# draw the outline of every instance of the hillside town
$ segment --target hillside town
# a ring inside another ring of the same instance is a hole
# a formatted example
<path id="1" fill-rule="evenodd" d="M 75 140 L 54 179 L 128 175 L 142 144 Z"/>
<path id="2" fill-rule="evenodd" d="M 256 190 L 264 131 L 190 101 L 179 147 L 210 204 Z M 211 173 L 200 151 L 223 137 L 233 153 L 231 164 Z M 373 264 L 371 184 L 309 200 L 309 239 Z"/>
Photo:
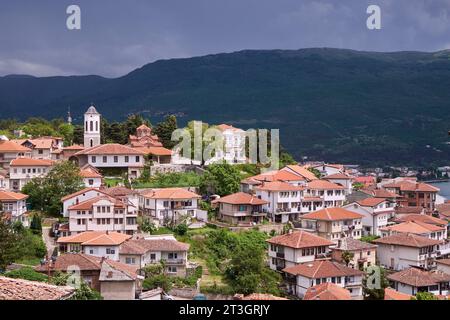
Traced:
<path id="1" fill-rule="evenodd" d="M 19 132 L 16 137 L 0 136 L 0 197 L 2 257 L 0 263 L 0 299 L 49 300 L 82 299 L 127 300 L 207 300 L 215 299 L 240 300 L 448 300 L 450 296 L 450 243 L 448 234 L 450 203 L 439 194 L 439 188 L 424 182 L 410 172 L 394 177 L 367 172 L 354 165 L 290 160 L 274 171 L 248 162 L 244 130 L 228 124 L 217 125 L 224 138 L 224 152 L 218 152 L 206 163 L 191 161 L 163 142 L 151 126 L 142 123 L 129 135 L 127 144 L 102 142 L 102 116 L 93 104 L 85 112 L 83 122 L 83 144 L 69 144 L 60 136 L 32 136 Z M 16 244 L 23 238 L 30 239 L 32 249 L 20 256 Z M 191 184 L 172 180 L 180 177 L 196 181 Z"/>

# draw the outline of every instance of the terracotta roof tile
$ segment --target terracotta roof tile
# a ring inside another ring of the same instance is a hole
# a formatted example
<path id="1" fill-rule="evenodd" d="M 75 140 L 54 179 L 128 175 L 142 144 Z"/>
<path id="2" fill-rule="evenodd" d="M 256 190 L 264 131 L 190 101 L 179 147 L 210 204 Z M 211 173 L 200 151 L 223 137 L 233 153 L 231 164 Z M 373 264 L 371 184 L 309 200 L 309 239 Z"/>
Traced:
<path id="1" fill-rule="evenodd" d="M 31 152 L 31 149 L 25 147 L 12 141 L 8 141 L 8 140 L 5 141 L 1 140 L 0 143 L 0 152 L 7 152 L 5 153 L 12 152 Z"/>
<path id="2" fill-rule="evenodd" d="M 77 155 L 144 155 L 145 153 L 136 149 L 124 145 L 118 144 L 103 144 L 98 146 L 90 147 L 76 153 L 74 154 Z"/>
<path id="3" fill-rule="evenodd" d="M 397 272 L 387 276 L 389 280 L 398 282 L 412 286 L 416 287 L 420 287 L 429 286 L 435 285 L 441 282 L 450 282 L 450 275 L 440 272 L 431 272 L 418 269 L 419 268 L 410 267 L 410 268 Z"/>
<path id="4" fill-rule="evenodd" d="M 99 189 L 88 187 L 76 192 L 63 197 L 61 200 L 63 202 L 67 200 L 84 194 L 90 191 L 94 191 L 98 193 L 97 196 L 104 195 L 109 195 L 103 191 Z"/>
<path id="5" fill-rule="evenodd" d="M 335 284 L 327 282 L 317 285 L 308 288 L 302 300 L 351 300 L 351 296 L 350 292 L 346 289 Z"/>
<path id="6" fill-rule="evenodd" d="M 405 222 L 409 221 L 418 222 L 435 225 L 440 226 L 447 226 L 448 222 L 445 220 L 441 219 L 431 216 L 423 214 L 408 214 L 410 215 L 405 215 L 398 218 L 394 219 L 394 221 L 399 222 Z"/>
<path id="7" fill-rule="evenodd" d="M 403 233 L 397 233 L 399 234 L 394 234 L 390 236 L 385 237 L 374 240 L 373 242 L 377 244 L 388 244 L 419 248 L 424 247 L 440 244 L 440 241 L 431 239 L 413 234 Z"/>
<path id="8" fill-rule="evenodd" d="M 410 221 L 412 220 L 404 222 L 398 224 L 382 228 L 382 230 L 387 230 L 402 233 L 410 233 L 419 235 L 432 232 L 445 230 L 445 227 L 430 224 L 421 222 L 419 221 Z"/>
<path id="9" fill-rule="evenodd" d="M 344 189 L 344 187 L 340 185 L 336 184 L 326 180 L 321 180 L 317 179 L 317 180 L 310 181 L 307 186 L 308 189 L 321 190 L 339 190 Z"/>
<path id="10" fill-rule="evenodd" d="M 286 167 L 281 170 L 290 170 L 299 175 L 303 177 L 308 180 L 314 180 L 318 179 L 313 173 L 306 168 L 298 165 L 287 165 Z"/>
<path id="11" fill-rule="evenodd" d="M 227 196 L 222 197 L 211 202 L 214 203 L 221 203 L 236 204 L 259 205 L 268 204 L 269 202 L 258 198 L 254 196 L 247 193 L 242 192 L 238 192 Z"/>
<path id="12" fill-rule="evenodd" d="M 122 254 L 131 254 L 140 255 L 146 252 L 153 251 L 188 251 L 190 246 L 189 244 L 177 241 L 178 240 L 162 239 L 133 239 L 125 242 L 120 246 L 119 253 Z"/>
<path id="13" fill-rule="evenodd" d="M 322 246 L 329 246 L 334 245 L 334 243 L 326 239 L 313 234 L 309 233 L 305 231 L 294 231 L 294 232 L 282 235 L 276 236 L 272 238 L 267 240 L 269 243 L 298 249 L 302 248 L 306 248 Z"/>
<path id="14" fill-rule="evenodd" d="M 1 191 L 0 189 L 0 201 L 15 201 L 24 200 L 28 198 L 30 196 L 21 193 L 6 191 Z"/>
<path id="15" fill-rule="evenodd" d="M 330 207 L 317 211 L 306 214 L 301 217 L 303 219 L 323 220 L 330 221 L 334 221 L 352 219 L 362 219 L 363 215 L 338 207 Z"/>
<path id="16" fill-rule="evenodd" d="M 333 261 L 327 260 L 314 260 L 316 261 L 301 264 L 283 269 L 283 273 L 284 272 L 294 275 L 300 275 L 312 279 L 331 277 L 359 275 L 365 274 L 361 271 L 347 267 L 346 266 Z"/>
<path id="17" fill-rule="evenodd" d="M 384 300 L 412 300 L 410 299 L 414 296 L 403 293 L 402 293 L 391 288 L 385 288 L 385 293 Z"/>
<path id="18" fill-rule="evenodd" d="M 112 203 L 113 203 L 115 208 L 125 208 L 125 204 L 120 200 L 116 198 L 110 196 L 104 195 L 100 195 L 100 196 L 89 199 L 73 205 L 68 208 L 68 210 L 91 210 L 93 209 L 93 205 L 99 201 L 104 200 L 106 200 Z"/>
<path id="19" fill-rule="evenodd" d="M 134 149 L 138 150 L 146 154 L 149 154 L 159 156 L 171 156 L 173 152 L 171 152 L 173 151 L 163 147 L 134 147 Z"/>
<path id="20" fill-rule="evenodd" d="M 362 206 L 369 207 L 374 207 L 388 200 L 385 199 L 383 198 L 368 198 L 361 200 L 358 201 L 356 202 Z"/>
<path id="21" fill-rule="evenodd" d="M 365 242 L 349 237 L 347 237 L 340 240 L 340 245 L 332 249 L 337 250 L 349 251 L 362 250 L 375 249 L 377 246 L 370 243 Z"/>
<path id="22" fill-rule="evenodd" d="M 65 237 L 60 237 L 57 241 L 57 243 L 78 243 L 82 245 L 119 245 L 131 238 L 131 236 L 123 233 L 113 232 L 89 231 L 87 231 L 78 234 Z"/>
<path id="23" fill-rule="evenodd" d="M 41 282 L 31 281 L 20 279 L 16 279 L 0 276 L 0 300 L 64 300 L 71 297 L 75 290 L 74 288 L 67 286 L 56 286 Z"/>
<path id="24" fill-rule="evenodd" d="M 145 198 L 160 199 L 183 199 L 200 198 L 200 195 L 197 194 L 189 191 L 183 188 L 160 188 L 158 189 L 152 189 L 148 191 L 143 192 L 142 194 Z"/>
<path id="25" fill-rule="evenodd" d="M 22 158 L 15 158 L 17 159 L 13 159 L 10 163 L 11 166 L 43 166 L 48 167 L 53 165 L 55 161 L 42 159 Z"/>

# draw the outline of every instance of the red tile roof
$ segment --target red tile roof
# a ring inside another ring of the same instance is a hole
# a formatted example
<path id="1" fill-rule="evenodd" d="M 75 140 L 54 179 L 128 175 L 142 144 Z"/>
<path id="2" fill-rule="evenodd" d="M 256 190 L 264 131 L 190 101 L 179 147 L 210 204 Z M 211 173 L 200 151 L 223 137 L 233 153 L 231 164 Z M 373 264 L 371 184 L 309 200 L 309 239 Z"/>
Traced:
<path id="1" fill-rule="evenodd" d="M 68 210 L 90 210 L 94 207 L 92 206 L 99 201 L 104 200 L 111 202 L 114 206 L 116 208 L 125 208 L 125 204 L 120 200 L 110 196 L 102 195 L 97 197 L 89 199 L 73 205 L 68 208 Z"/>
<path id="2" fill-rule="evenodd" d="M 1 140 L 0 143 L 0 153 L 19 152 L 31 152 L 31 149 L 25 147 L 12 141 L 7 141 Z"/>
<path id="3" fill-rule="evenodd" d="M 133 148 L 144 153 L 158 156 L 170 156 L 173 154 L 172 150 L 162 147 L 135 147 Z"/>
<path id="4" fill-rule="evenodd" d="M 212 204 L 217 203 L 238 204 L 247 205 L 259 205 L 268 204 L 269 202 L 258 198 L 258 197 L 243 192 L 239 192 L 226 196 L 222 197 L 211 202 L 214 203 Z"/>
<path id="5" fill-rule="evenodd" d="M 356 202 L 362 206 L 369 207 L 374 207 L 386 201 L 386 199 L 382 198 L 368 198 L 361 200 L 358 201 Z"/>
<path id="6" fill-rule="evenodd" d="M 94 191 L 97 192 L 97 196 L 104 195 L 109 195 L 103 191 L 99 189 L 89 187 L 68 195 L 62 198 L 61 201 L 63 201 L 63 202 L 67 200 L 84 194 L 90 191 Z"/>
<path id="7" fill-rule="evenodd" d="M 48 167 L 53 165 L 55 161 L 42 159 L 22 158 L 15 158 L 17 159 L 13 159 L 10 163 L 11 166 L 41 166 Z"/>
<path id="8" fill-rule="evenodd" d="M 449 223 L 445 220 L 441 219 L 431 216 L 423 214 L 410 214 L 394 219 L 394 221 L 399 222 L 405 222 L 409 221 L 418 222 L 435 225 L 440 226 L 447 226 L 448 224 Z"/>
<path id="9" fill-rule="evenodd" d="M 191 192 L 183 188 L 161 188 L 159 189 L 152 189 L 148 191 L 141 193 L 145 198 L 160 199 L 185 199 L 200 198 L 200 195 L 197 194 L 193 192 Z"/>
<path id="10" fill-rule="evenodd" d="M 414 296 L 403 293 L 402 293 L 391 288 L 385 288 L 385 293 L 384 300 L 412 300 L 410 299 Z"/>
<path id="11" fill-rule="evenodd" d="M 287 165 L 286 167 L 281 170 L 290 170 L 294 172 L 294 173 L 303 177 L 308 180 L 314 180 L 318 179 L 313 173 L 306 168 L 298 165 Z"/>
<path id="12" fill-rule="evenodd" d="M 354 178 L 349 176 L 349 175 L 342 173 L 335 173 L 337 174 L 332 174 L 324 177 L 321 179 L 335 179 L 346 180 L 350 180 Z"/>
<path id="13" fill-rule="evenodd" d="M 393 234 L 393 235 L 377 239 L 372 242 L 379 244 L 399 245 L 401 246 L 421 248 L 424 247 L 436 245 L 440 244 L 440 241 L 427 238 L 428 237 L 419 236 L 414 234 L 402 233 L 397 234 Z"/>
<path id="14" fill-rule="evenodd" d="M 326 180 L 321 180 L 317 179 L 317 180 L 310 181 L 307 186 L 308 189 L 321 190 L 340 190 L 344 189 L 344 187 L 340 185 L 336 184 Z"/>
<path id="15" fill-rule="evenodd" d="M 294 232 L 282 235 L 276 236 L 266 241 L 269 243 L 289 247 L 297 249 L 304 248 L 316 247 L 321 246 L 329 246 L 334 245 L 334 243 L 326 239 L 313 234 L 309 233 L 305 231 L 294 231 Z"/>
<path id="16" fill-rule="evenodd" d="M 294 275 L 300 275 L 312 279 L 331 277 L 348 276 L 354 276 L 365 275 L 362 271 L 350 268 L 336 262 L 328 260 L 315 260 L 315 261 L 307 263 L 300 264 L 290 267 L 283 269 L 283 273 L 284 272 Z"/>
<path id="17" fill-rule="evenodd" d="M 73 294 L 75 290 L 74 288 L 67 286 L 56 286 L 41 282 L 31 281 L 20 279 L 16 279 L 0 276 L 0 300 L 64 300 L 70 298 Z"/>
<path id="18" fill-rule="evenodd" d="M 119 144 L 103 144 L 97 146 L 91 147 L 75 153 L 76 156 L 81 155 L 145 155 L 145 153 L 134 148 Z"/>
<path id="19" fill-rule="evenodd" d="M 303 219 L 321 220 L 330 221 L 335 221 L 351 219 L 362 219 L 363 215 L 354 212 L 338 207 L 330 207 L 317 211 L 306 214 L 301 217 Z"/>
<path id="20" fill-rule="evenodd" d="M 119 252 L 120 254 L 141 255 L 147 252 L 152 251 L 165 251 L 188 251 L 190 246 L 189 244 L 169 239 L 132 239 L 123 243 L 120 247 Z"/>
<path id="21" fill-rule="evenodd" d="M 382 230 L 386 230 L 391 231 L 402 233 L 410 233 L 419 235 L 433 232 L 445 230 L 445 227 L 430 224 L 421 222 L 419 221 L 407 221 L 399 224 L 394 225 L 382 228 Z"/>
<path id="22" fill-rule="evenodd" d="M 77 234 L 65 237 L 60 237 L 57 241 L 57 243 L 78 243 L 82 245 L 89 245 L 93 246 L 100 245 L 98 246 L 107 245 L 119 245 L 131 238 L 131 236 L 123 233 L 113 232 L 89 231 L 88 231 Z"/>
<path id="23" fill-rule="evenodd" d="M 0 201 L 18 201 L 27 199 L 30 196 L 21 193 L 6 191 L 1 191 L 0 189 Z"/>
<path id="24" fill-rule="evenodd" d="M 263 181 L 267 182 L 278 181 L 300 181 L 305 180 L 303 177 L 286 170 L 273 170 L 275 171 L 271 171 L 263 173 L 248 178 L 246 179 L 252 180 Z"/>
<path id="25" fill-rule="evenodd" d="M 346 289 L 335 284 L 327 282 L 308 288 L 302 300 L 351 300 L 351 296 L 350 292 Z"/>
<path id="26" fill-rule="evenodd" d="M 418 269 L 419 268 L 410 267 L 410 268 L 403 270 L 387 276 L 387 279 L 415 287 L 433 286 L 441 282 L 450 282 L 450 275 L 440 272 L 431 272 Z"/>
<path id="27" fill-rule="evenodd" d="M 392 188 L 399 189 L 402 191 L 423 192 L 439 192 L 440 189 L 428 184 L 424 183 L 408 181 L 401 181 L 399 182 L 395 182 L 383 185 L 383 188 Z"/>

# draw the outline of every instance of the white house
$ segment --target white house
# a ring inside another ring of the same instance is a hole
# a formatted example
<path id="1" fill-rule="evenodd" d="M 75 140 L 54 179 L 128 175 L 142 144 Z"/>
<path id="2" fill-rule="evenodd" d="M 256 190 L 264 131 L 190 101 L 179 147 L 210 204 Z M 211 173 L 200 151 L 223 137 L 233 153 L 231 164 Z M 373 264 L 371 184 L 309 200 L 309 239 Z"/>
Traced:
<path id="1" fill-rule="evenodd" d="M 236 128 L 231 125 L 223 124 L 219 124 L 216 128 L 221 131 L 223 136 L 224 146 L 223 150 L 216 153 L 213 158 L 206 162 L 206 164 L 211 164 L 211 163 L 224 161 L 230 164 L 239 164 L 246 163 L 247 159 L 245 155 L 245 149 L 246 135 L 244 130 Z"/>
<path id="2" fill-rule="evenodd" d="M 137 208 L 128 203 L 124 203 L 119 199 L 104 195 L 99 196 L 68 207 L 69 217 L 69 229 L 71 234 L 74 234 L 86 231 L 113 231 L 122 232 L 128 234 L 132 234 L 136 233 L 138 228 L 137 221 Z"/>
<path id="3" fill-rule="evenodd" d="M 60 237 L 57 241 L 60 253 L 82 253 L 98 257 L 102 257 L 117 261 L 119 261 L 119 246 L 132 237 L 123 233 L 104 231 L 106 232 L 91 231 L 83 232 L 78 234 L 65 237 Z"/>
<path id="4" fill-rule="evenodd" d="M 362 299 L 362 281 L 364 274 L 364 272 L 351 268 L 349 268 L 342 264 L 328 260 L 316 260 L 316 261 L 304 263 L 283 269 L 283 270 L 287 275 L 288 289 L 289 293 L 296 295 L 301 298 L 303 298 L 309 288 L 316 285 L 329 282 L 346 289 L 350 292 L 352 299 Z"/>
<path id="5" fill-rule="evenodd" d="M 186 219 L 195 218 L 199 209 L 198 206 L 198 200 L 200 199 L 200 195 L 183 188 L 157 188 L 143 191 L 140 196 L 139 205 L 141 211 L 145 217 L 159 224 L 165 224 L 171 221 L 173 222 L 177 222 L 181 219 L 186 218 Z"/>
<path id="6" fill-rule="evenodd" d="M 162 235 L 160 236 L 153 236 L 143 239 L 132 239 L 125 242 L 120 246 L 119 251 L 120 261 L 123 263 L 134 266 L 139 269 L 151 264 L 156 264 L 164 261 L 166 275 L 173 276 L 186 277 L 188 265 L 188 256 L 189 244 L 177 241 L 172 235 Z"/>
<path id="7" fill-rule="evenodd" d="M 6 140 L 0 140 L 0 168 L 8 169 L 12 160 L 22 157 L 31 157 L 31 149 L 25 147 L 12 141 Z"/>
<path id="8" fill-rule="evenodd" d="M 437 254 L 437 249 L 440 243 L 440 241 L 408 233 L 400 233 L 374 240 L 377 245 L 377 257 L 381 265 L 394 270 L 402 270 L 411 266 L 415 266 L 424 268 L 428 268 L 434 265 L 434 259 Z"/>
<path id="9" fill-rule="evenodd" d="M 87 200 L 98 197 L 102 195 L 108 195 L 105 191 L 90 187 L 88 187 L 72 194 L 66 196 L 61 199 L 62 205 L 63 203 L 63 208 L 61 213 L 65 218 L 69 217 L 69 210 L 68 208 L 76 204 L 78 204 Z"/>
<path id="10" fill-rule="evenodd" d="M 44 136 L 46 137 L 40 137 L 33 139 L 21 139 L 11 140 L 31 150 L 31 158 L 38 159 L 43 159 L 52 160 L 54 156 L 52 155 L 59 150 L 62 150 L 63 146 L 63 139 L 59 137 L 50 137 Z"/>
<path id="11" fill-rule="evenodd" d="M 27 213 L 26 199 L 30 196 L 20 193 L 5 191 L 0 190 L 0 210 L 8 215 L 12 222 L 19 221 L 26 227 L 30 226 Z"/>
<path id="12" fill-rule="evenodd" d="M 310 167 L 319 171 L 322 177 L 342 173 L 344 172 L 344 166 L 340 164 L 317 164 Z"/>
<path id="13" fill-rule="evenodd" d="M 443 272 L 447 274 L 450 274 L 450 259 L 437 259 L 436 262 L 437 270 Z"/>
<path id="14" fill-rule="evenodd" d="M 300 216 L 302 229 L 312 232 L 320 236 L 332 241 L 337 244 L 341 238 L 351 237 L 355 239 L 360 239 L 362 235 L 362 221 L 363 215 L 338 207 L 327 208 Z"/>
<path id="15" fill-rule="evenodd" d="M 80 170 L 80 174 L 83 179 L 84 184 L 86 187 L 95 188 L 100 188 L 103 184 L 103 177 L 101 173 L 95 168 L 87 164 L 82 168 Z"/>
<path id="16" fill-rule="evenodd" d="M 395 213 L 395 209 L 394 205 L 391 201 L 381 198 L 367 198 L 362 200 L 348 204 L 342 207 L 350 211 L 358 213 L 364 216 L 362 220 L 364 235 L 372 235 L 381 236 L 382 234 L 380 228 L 384 228 L 388 225 L 389 219 L 393 217 Z"/>
<path id="17" fill-rule="evenodd" d="M 353 178 L 350 176 L 344 173 L 336 173 L 324 177 L 321 179 L 329 181 L 336 184 L 340 185 L 344 187 L 345 193 L 347 195 L 352 193 L 352 186 Z"/>
<path id="18" fill-rule="evenodd" d="M 428 292 L 433 294 L 446 296 L 450 293 L 449 289 L 450 285 L 450 275 L 439 271 L 426 271 L 413 267 L 388 275 L 387 279 L 392 283 L 392 287 L 399 292 L 406 294 L 415 295 L 419 292 Z"/>
<path id="19" fill-rule="evenodd" d="M 281 181 L 274 181 L 270 182 L 264 183 L 254 188 L 257 197 L 269 203 L 263 206 L 266 210 L 270 219 L 274 222 L 281 223 L 286 223 L 290 220 L 295 220 L 299 217 L 301 210 L 301 193 L 305 188 L 301 186 L 297 186 Z"/>
<path id="20" fill-rule="evenodd" d="M 127 173 L 130 178 L 138 178 L 143 170 L 145 162 L 145 153 L 134 148 L 119 144 L 101 144 L 80 151 L 74 154 L 78 159 L 78 162 L 81 167 L 87 164 L 98 169 L 115 168 L 121 169 Z"/>
<path id="21" fill-rule="evenodd" d="M 267 240 L 269 247 L 268 253 L 269 257 L 269 265 L 271 269 L 280 271 L 287 267 L 291 267 L 301 263 L 311 262 L 317 259 L 324 258 L 328 256 L 330 252 L 330 246 L 334 246 L 334 243 L 326 239 L 304 231 L 292 231 L 286 234 L 273 237 Z"/>
<path id="22" fill-rule="evenodd" d="M 23 187 L 26 184 L 32 179 L 36 177 L 42 177 L 46 175 L 50 170 L 54 164 L 55 161 L 44 159 L 21 158 L 23 157 L 12 160 L 10 163 L 9 170 L 10 179 L 9 180 L 9 188 L 14 191 L 20 191 Z"/>

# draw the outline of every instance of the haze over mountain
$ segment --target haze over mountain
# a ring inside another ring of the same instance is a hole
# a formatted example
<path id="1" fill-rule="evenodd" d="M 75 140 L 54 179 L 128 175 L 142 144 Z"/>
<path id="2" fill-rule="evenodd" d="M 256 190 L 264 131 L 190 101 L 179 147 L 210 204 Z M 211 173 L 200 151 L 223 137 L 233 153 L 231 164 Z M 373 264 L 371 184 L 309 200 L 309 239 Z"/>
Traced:
<path id="1" fill-rule="evenodd" d="M 100 112 L 109 120 L 122 119 L 129 113 L 140 112 L 151 117 L 169 112 L 179 114 L 181 123 L 195 119 L 211 123 L 229 123 L 244 128 L 280 128 L 282 145 L 298 158 L 305 156 L 314 159 L 371 165 L 402 164 L 430 165 L 448 163 L 450 152 L 447 133 L 450 128 L 450 50 L 431 53 L 417 52 L 382 53 L 323 48 L 295 50 L 252 50 L 183 59 L 161 60 L 144 66 L 120 78 L 109 79 L 95 75 L 41 78 L 22 75 L 0 77 L 0 118 L 26 118 L 32 116 L 40 116 L 48 118 L 64 117 L 69 106 L 76 119 L 80 119 L 90 103 L 94 102 Z"/>

